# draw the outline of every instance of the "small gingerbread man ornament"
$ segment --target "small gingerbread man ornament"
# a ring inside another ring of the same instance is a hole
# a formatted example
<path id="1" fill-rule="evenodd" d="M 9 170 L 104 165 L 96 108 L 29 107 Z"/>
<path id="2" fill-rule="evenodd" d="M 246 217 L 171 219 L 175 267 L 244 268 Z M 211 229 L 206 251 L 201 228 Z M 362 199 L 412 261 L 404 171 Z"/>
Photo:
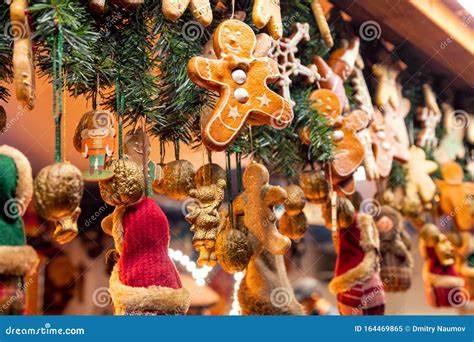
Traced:
<path id="1" fill-rule="evenodd" d="M 336 93 L 339 98 L 342 107 L 342 111 L 346 112 L 350 110 L 349 101 L 345 92 L 344 82 L 352 72 L 359 52 L 360 42 L 358 38 L 354 38 L 350 43 L 343 47 L 332 52 L 327 63 L 322 57 L 318 56 L 314 57 L 314 63 L 316 66 L 321 78 L 317 82 L 319 87 L 323 89 L 328 89 Z"/>
<path id="2" fill-rule="evenodd" d="M 421 108 L 418 113 L 418 118 L 422 124 L 422 129 L 417 137 L 417 146 L 424 148 L 432 149 L 436 147 L 438 143 L 438 140 L 436 136 L 436 128 L 440 122 L 442 118 L 442 114 L 436 100 L 436 96 L 429 84 L 423 84 L 423 91 L 425 102 L 425 107 Z"/>
<path id="3" fill-rule="evenodd" d="M 358 108 L 366 112 L 370 121 L 374 121 L 375 114 L 369 90 L 363 74 L 364 63 L 360 54 L 356 60 L 360 62 L 355 65 L 353 72 L 351 82 L 354 88 L 354 99 Z M 372 146 L 372 139 L 370 129 L 369 127 L 362 130 L 357 134 L 364 147 L 364 160 L 363 164 L 367 179 L 372 180 L 379 179 L 379 175 L 377 163 L 376 164 L 374 153 Z"/>
<path id="4" fill-rule="evenodd" d="M 419 196 L 423 203 L 428 204 L 432 201 L 436 192 L 436 186 L 430 175 L 438 169 L 438 165 L 433 161 L 426 159 L 426 155 L 423 149 L 415 146 L 411 146 L 410 151 L 410 159 L 406 165 L 407 172 L 406 179 L 406 193 L 408 198 Z"/>
<path id="5" fill-rule="evenodd" d="M 213 112 L 202 125 L 202 137 L 204 145 L 212 150 L 221 151 L 228 147 L 241 131 L 245 123 L 252 125 L 271 125 L 278 129 L 282 129 L 289 125 L 293 119 L 293 112 L 290 104 L 281 96 L 269 89 L 268 83 L 277 81 L 280 75 L 277 63 L 269 57 L 255 57 L 256 36 L 250 27 L 241 21 L 231 19 L 223 22 L 219 25 L 214 34 L 214 49 L 218 60 L 200 57 L 193 57 L 188 64 L 188 73 L 191 80 L 199 86 L 219 94 L 219 98 Z"/>
<path id="6" fill-rule="evenodd" d="M 474 227 L 474 215 L 473 211 L 474 201 L 474 183 L 468 182 L 463 182 L 464 176 L 462 167 L 454 161 L 449 161 L 442 166 L 441 169 L 443 180 L 436 179 L 436 185 L 438 186 L 440 194 L 440 206 L 443 213 L 447 215 L 454 215 L 454 219 L 456 224 L 456 228 L 461 231 L 471 231 Z"/>
<path id="7" fill-rule="evenodd" d="M 209 0 L 163 0 L 162 5 L 162 11 L 164 16 L 169 20 L 176 20 L 180 18 L 188 7 L 192 13 L 194 17 L 201 25 L 206 26 L 210 25 L 213 19 L 213 15 Z"/>
<path id="8" fill-rule="evenodd" d="M 273 44 L 273 47 L 270 51 L 269 56 L 278 62 L 279 68 L 281 74 L 280 79 L 277 84 L 281 89 L 284 98 L 294 107 L 295 103 L 291 98 L 290 87 L 293 82 L 291 77 L 302 76 L 310 83 L 313 83 L 320 78 L 315 65 L 304 66 L 299 59 L 295 56 L 298 51 L 298 46 L 300 42 L 308 42 L 310 38 L 309 31 L 309 24 L 296 23 L 293 27 L 293 32 L 290 37 L 280 39 Z"/>
<path id="9" fill-rule="evenodd" d="M 441 140 L 439 147 L 434 151 L 434 155 L 437 161 L 441 164 L 452 160 L 456 160 L 456 158 L 462 159 L 466 157 L 466 150 L 464 144 L 465 133 L 468 117 L 462 114 L 458 115 L 452 106 L 448 103 L 443 103 L 441 107 L 443 111 L 443 119 L 445 134 Z"/>
<path id="10" fill-rule="evenodd" d="M 252 163 L 246 169 L 243 176 L 244 191 L 235 198 L 233 204 L 234 214 L 244 216 L 244 224 L 250 231 L 271 254 L 278 255 L 282 255 L 291 247 L 291 242 L 289 238 L 280 234 L 276 226 L 277 218 L 274 210 L 274 206 L 285 203 L 287 199 L 287 193 L 282 187 L 269 185 L 269 172 L 262 164 Z"/>
<path id="11" fill-rule="evenodd" d="M 352 194 L 355 189 L 352 175 L 355 171 L 362 163 L 364 159 L 364 147 L 356 134 L 369 126 L 369 116 L 362 110 L 356 110 L 350 113 L 346 117 L 342 115 L 341 103 L 336 93 L 326 89 L 320 89 L 315 91 L 311 94 L 310 98 L 317 113 L 326 117 L 329 126 L 334 129 L 332 137 L 335 147 L 335 151 L 334 160 L 331 162 L 333 183 L 343 194 Z M 309 128 L 304 128 L 301 136 L 304 143 L 309 143 Z"/>
<path id="12" fill-rule="evenodd" d="M 257 28 L 261 29 L 266 26 L 271 36 L 276 40 L 281 39 L 283 35 L 283 28 L 281 14 L 280 4 L 280 0 L 255 0 L 254 3 L 252 17 L 254 23 Z"/>

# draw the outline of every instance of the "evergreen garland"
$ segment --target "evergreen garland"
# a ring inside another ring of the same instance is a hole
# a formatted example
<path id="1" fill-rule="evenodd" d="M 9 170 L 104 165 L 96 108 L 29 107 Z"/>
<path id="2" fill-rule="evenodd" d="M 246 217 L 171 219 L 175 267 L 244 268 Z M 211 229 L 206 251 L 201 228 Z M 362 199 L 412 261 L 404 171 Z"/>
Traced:
<path id="1" fill-rule="evenodd" d="M 12 61 L 12 47 L 13 39 L 11 35 L 9 6 L 3 1 L 0 5 L 0 27 L 2 28 L 2 32 L 0 32 L 0 101 L 7 101 L 10 95 L 8 90 L 5 86 L 5 84 L 9 83 L 13 80 Z"/>

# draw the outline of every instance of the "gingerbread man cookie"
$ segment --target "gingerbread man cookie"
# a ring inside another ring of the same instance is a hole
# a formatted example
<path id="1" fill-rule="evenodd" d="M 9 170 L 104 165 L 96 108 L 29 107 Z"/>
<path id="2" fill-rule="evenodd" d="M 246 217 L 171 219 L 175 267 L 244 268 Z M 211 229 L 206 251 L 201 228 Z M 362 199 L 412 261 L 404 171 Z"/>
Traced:
<path id="1" fill-rule="evenodd" d="M 346 194 L 351 194 L 355 190 L 352 176 L 355 171 L 362 163 L 364 159 L 364 147 L 356 134 L 369 126 L 369 117 L 363 110 L 356 110 L 350 113 L 346 116 L 342 116 L 341 105 L 338 96 L 330 90 L 324 89 L 320 89 L 315 91 L 311 94 L 310 98 L 317 113 L 326 117 L 328 123 L 334 130 L 332 138 L 335 146 L 334 160 L 331 162 L 333 183 L 340 191 Z M 301 134 L 303 138 L 306 130 L 306 137 L 309 133 L 306 127 Z M 303 139 L 304 142 L 310 139 Z"/>
<path id="2" fill-rule="evenodd" d="M 418 118 L 422 124 L 422 129 L 418 135 L 417 140 L 417 146 L 424 148 L 432 149 L 437 146 L 438 142 L 436 135 L 436 128 L 440 122 L 442 118 L 442 114 L 436 100 L 436 96 L 433 91 L 429 84 L 423 84 L 423 91 L 425 102 L 425 107 L 421 108 L 418 113 Z"/>
<path id="3" fill-rule="evenodd" d="M 385 178 L 389 176 L 392 166 L 393 158 L 401 162 L 405 163 L 410 159 L 410 155 L 406 148 L 402 147 L 395 138 L 392 126 L 386 125 L 386 117 L 384 117 L 380 111 L 376 110 L 374 120 L 371 125 L 371 132 L 374 154 L 376 163 L 380 177 Z"/>
<path id="4" fill-rule="evenodd" d="M 255 0 L 254 3 L 252 16 L 254 24 L 257 28 L 261 29 L 266 26 L 268 27 L 268 31 L 273 38 L 277 40 L 282 38 L 283 34 L 283 29 L 280 6 L 280 0 Z"/>
<path id="5" fill-rule="evenodd" d="M 201 25 L 206 26 L 210 25 L 213 19 L 213 15 L 209 0 L 163 0 L 162 5 L 162 11 L 164 16 L 169 20 L 176 20 L 180 18 L 188 7 L 188 6 L 194 17 Z"/>
<path id="6" fill-rule="evenodd" d="M 406 179 L 406 193 L 408 198 L 415 198 L 418 194 L 423 203 L 428 204 L 432 201 L 436 192 L 436 186 L 430 175 L 438 169 L 438 165 L 433 161 L 426 159 L 426 155 L 423 149 L 415 146 L 411 146 L 410 151 L 410 159 L 406 165 L 407 172 Z"/>
<path id="7" fill-rule="evenodd" d="M 330 56 L 328 63 L 318 55 L 314 59 L 314 64 L 316 65 L 321 78 L 318 82 L 318 86 L 324 89 L 328 89 L 336 93 L 339 98 L 343 112 L 346 112 L 350 110 L 349 101 L 345 92 L 344 82 L 352 72 L 359 52 L 359 47 L 360 43 L 358 38 L 354 38 L 350 43 L 343 47 L 334 51 Z"/>
<path id="8" fill-rule="evenodd" d="M 471 231 L 474 227 L 474 215 L 473 211 L 474 199 L 474 183 L 468 182 L 463 182 L 464 174 L 461 166 L 453 161 L 449 161 L 442 166 L 441 169 L 443 180 L 436 180 L 436 185 L 438 186 L 440 193 L 440 206 L 443 213 L 447 215 L 454 215 L 454 219 L 458 230 L 465 231 Z"/>
<path id="9" fill-rule="evenodd" d="M 313 83 L 320 78 L 315 65 L 303 66 L 301 62 L 295 55 L 298 51 L 298 46 L 300 42 L 308 42 L 310 38 L 309 33 L 309 24 L 296 23 L 293 27 L 293 32 L 291 36 L 287 38 L 283 38 L 273 44 L 273 48 L 269 51 L 269 56 L 278 62 L 280 73 L 280 79 L 277 84 L 281 89 L 284 98 L 294 107 L 295 103 L 291 98 L 290 87 L 293 82 L 290 77 L 295 77 L 300 75 L 304 77 L 309 83 Z"/>
<path id="10" fill-rule="evenodd" d="M 400 73 L 400 68 L 398 64 L 390 63 L 381 63 L 379 64 L 374 64 L 372 67 L 372 72 L 376 78 L 377 84 L 375 98 L 375 102 L 378 108 L 383 108 L 386 106 L 390 106 L 393 108 L 398 108 L 400 99 L 397 87 L 397 78 Z"/>
<path id="11" fill-rule="evenodd" d="M 291 247 L 291 242 L 289 238 L 280 234 L 276 226 L 277 218 L 273 207 L 279 204 L 284 204 L 287 197 L 287 193 L 283 188 L 269 184 L 269 175 L 268 171 L 263 165 L 256 163 L 252 163 L 246 169 L 243 176 L 243 183 L 245 190 L 235 198 L 233 204 L 234 214 L 244 216 L 244 224 L 268 251 L 275 255 L 282 255 Z"/>
<path id="12" fill-rule="evenodd" d="M 279 129 L 285 128 L 293 120 L 293 112 L 290 104 L 278 94 L 269 89 L 268 83 L 277 81 L 280 76 L 277 63 L 269 57 L 255 57 L 256 36 L 249 26 L 239 20 L 226 20 L 219 25 L 214 34 L 214 49 L 218 59 L 216 60 L 201 57 L 193 57 L 188 64 L 188 73 L 191 80 L 199 86 L 218 93 L 219 97 L 214 110 L 202 125 L 202 136 L 203 142 L 210 150 L 221 151 L 231 144 L 241 131 L 245 123 L 252 125 L 270 125 Z"/>
<path id="13" fill-rule="evenodd" d="M 437 161 L 441 164 L 453 160 L 457 158 L 462 159 L 466 157 L 466 150 L 464 144 L 464 140 L 466 127 L 465 126 L 468 119 L 466 116 L 462 115 L 457 116 L 453 107 L 447 103 L 443 103 L 442 105 L 445 134 L 441 140 L 439 147 L 434 151 L 434 155 Z"/>
<path id="14" fill-rule="evenodd" d="M 360 55 L 359 54 L 360 65 L 356 65 L 353 71 L 351 82 L 354 88 L 354 99 L 357 105 L 357 107 L 367 113 L 370 121 L 373 121 L 375 114 L 369 90 L 363 74 L 363 63 Z M 374 180 L 379 178 L 378 169 L 372 146 L 372 140 L 370 130 L 369 128 L 361 130 L 358 134 L 358 136 L 364 148 L 364 160 L 363 164 L 365 171 L 367 180 Z"/>

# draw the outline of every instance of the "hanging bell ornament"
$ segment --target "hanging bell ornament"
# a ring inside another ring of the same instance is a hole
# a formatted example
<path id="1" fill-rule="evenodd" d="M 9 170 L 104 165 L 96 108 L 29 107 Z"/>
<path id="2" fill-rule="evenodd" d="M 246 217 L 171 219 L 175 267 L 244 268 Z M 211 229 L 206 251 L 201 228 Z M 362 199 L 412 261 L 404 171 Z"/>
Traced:
<path id="1" fill-rule="evenodd" d="M 83 190 L 83 180 L 80 170 L 72 164 L 64 162 L 49 165 L 42 169 L 37 176 L 34 182 L 34 188 L 35 204 L 37 212 L 40 216 L 47 220 L 55 222 L 56 227 L 53 236 L 58 243 L 64 244 L 72 240 L 78 233 L 77 220 L 81 211 L 79 207 L 82 198 Z"/>

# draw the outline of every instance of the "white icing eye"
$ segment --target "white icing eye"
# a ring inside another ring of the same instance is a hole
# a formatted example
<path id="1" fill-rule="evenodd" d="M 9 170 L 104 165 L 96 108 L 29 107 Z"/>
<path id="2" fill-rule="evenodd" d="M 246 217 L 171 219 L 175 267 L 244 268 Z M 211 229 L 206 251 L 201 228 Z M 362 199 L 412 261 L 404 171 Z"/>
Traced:
<path id="1" fill-rule="evenodd" d="M 340 130 L 335 130 L 333 133 L 333 139 L 335 142 L 339 142 L 343 140 L 344 136 L 344 132 Z"/>
<path id="2" fill-rule="evenodd" d="M 237 31 L 236 34 L 237 36 L 241 36 L 242 35 L 241 31 Z"/>

